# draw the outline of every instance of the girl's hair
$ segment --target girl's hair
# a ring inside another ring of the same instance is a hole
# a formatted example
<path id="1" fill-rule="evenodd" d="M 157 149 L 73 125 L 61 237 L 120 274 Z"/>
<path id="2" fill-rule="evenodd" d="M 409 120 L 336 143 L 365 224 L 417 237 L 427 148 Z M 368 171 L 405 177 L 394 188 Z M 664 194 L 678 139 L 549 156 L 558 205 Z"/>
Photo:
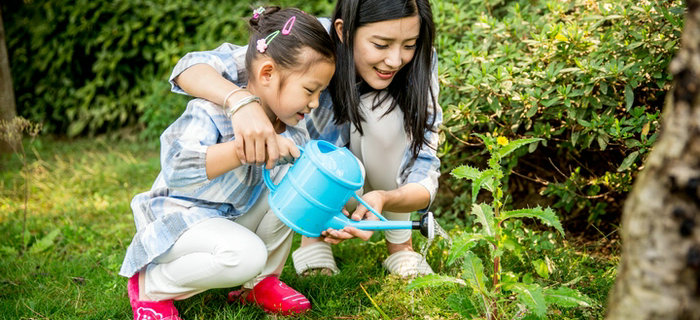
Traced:
<path id="1" fill-rule="evenodd" d="M 332 21 L 339 19 L 343 20 L 342 42 L 336 32 L 331 32 L 331 37 L 335 44 L 337 53 L 336 70 L 329 86 L 333 102 L 335 120 L 337 125 L 349 120 L 362 135 L 361 123 L 365 119 L 359 107 L 360 90 L 371 89 L 362 79 L 357 79 L 353 51 L 356 29 L 371 23 L 418 16 L 420 24 L 420 30 L 413 59 L 400 70 L 387 88 L 388 95 L 378 95 L 379 100 L 374 100 L 374 108 L 390 96 L 394 99 L 386 114 L 398 106 L 403 112 L 404 129 L 411 140 L 410 146 L 413 157 L 417 156 L 422 144 L 428 144 L 424 132 L 432 129 L 435 119 L 437 104 L 430 83 L 432 47 L 435 33 L 435 29 L 429 0 L 338 0 Z M 432 117 L 430 117 L 429 107 L 432 107 Z"/>
<path id="2" fill-rule="evenodd" d="M 324 27 L 316 18 L 296 8 L 281 9 L 275 6 L 265 7 L 263 12 L 253 16 L 249 21 L 250 35 L 245 61 L 246 69 L 251 70 L 253 60 L 259 55 L 267 55 L 282 69 L 294 72 L 304 72 L 312 65 L 322 60 L 334 63 L 336 56 L 332 40 Z M 268 42 L 263 54 L 257 50 L 257 42 L 262 39 L 277 31 L 281 32 L 291 17 L 295 18 L 289 34 L 285 35 L 280 33 Z M 302 64 L 300 60 L 300 52 L 303 47 L 308 47 L 320 54 L 315 59 L 311 59 Z"/>

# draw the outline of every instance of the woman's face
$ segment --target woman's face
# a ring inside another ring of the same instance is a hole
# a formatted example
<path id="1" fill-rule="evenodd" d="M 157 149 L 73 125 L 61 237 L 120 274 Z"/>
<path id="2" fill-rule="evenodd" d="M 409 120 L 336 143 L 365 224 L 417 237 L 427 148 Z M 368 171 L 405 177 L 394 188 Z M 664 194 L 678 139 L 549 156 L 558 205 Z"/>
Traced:
<path id="1" fill-rule="evenodd" d="M 411 61 L 415 53 L 417 40 L 420 32 L 420 21 L 418 15 L 399 19 L 376 22 L 367 24 L 356 29 L 353 52 L 356 70 L 358 74 L 368 85 L 377 90 L 381 90 L 387 88 L 399 70 Z"/>

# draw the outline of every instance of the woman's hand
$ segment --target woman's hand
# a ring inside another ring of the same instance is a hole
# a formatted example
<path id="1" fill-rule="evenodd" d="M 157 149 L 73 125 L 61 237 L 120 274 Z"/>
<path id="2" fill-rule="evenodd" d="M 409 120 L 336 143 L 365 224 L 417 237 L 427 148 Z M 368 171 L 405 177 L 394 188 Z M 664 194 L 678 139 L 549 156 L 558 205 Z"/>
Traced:
<path id="1" fill-rule="evenodd" d="M 275 130 L 272 124 L 260 105 L 257 103 L 251 103 L 240 108 L 231 118 L 235 136 L 234 149 L 240 160 L 245 163 L 252 164 L 260 164 L 267 163 L 266 168 L 272 169 L 280 156 L 280 148 Z"/>
<path id="2" fill-rule="evenodd" d="M 337 244 L 345 240 L 355 238 L 359 238 L 365 241 L 372 237 L 373 231 L 369 230 L 361 230 L 351 226 L 345 226 L 342 230 L 328 229 L 322 232 L 321 237 L 325 242 L 332 244 Z M 382 211 L 383 206 L 385 199 L 382 190 L 368 192 L 362 198 L 365 202 L 378 212 Z M 342 210 L 345 215 L 356 221 L 363 220 L 370 220 L 377 221 L 380 219 L 361 204 L 358 205 L 352 216 L 344 209 Z"/>
<path id="3" fill-rule="evenodd" d="M 384 205 L 386 201 L 386 192 L 382 190 L 377 190 L 366 193 L 362 197 L 362 199 L 377 212 L 380 213 L 383 211 Z M 378 218 L 362 204 L 358 203 L 357 207 L 349 218 L 359 221 L 364 219 L 369 220 L 378 220 Z"/>
<path id="4" fill-rule="evenodd" d="M 330 228 L 322 232 L 321 237 L 322 240 L 330 244 L 338 244 L 343 241 L 354 238 L 359 238 L 365 241 L 369 239 L 372 235 L 374 231 L 368 230 L 361 230 L 351 226 L 347 226 L 340 230 L 332 229 Z"/>

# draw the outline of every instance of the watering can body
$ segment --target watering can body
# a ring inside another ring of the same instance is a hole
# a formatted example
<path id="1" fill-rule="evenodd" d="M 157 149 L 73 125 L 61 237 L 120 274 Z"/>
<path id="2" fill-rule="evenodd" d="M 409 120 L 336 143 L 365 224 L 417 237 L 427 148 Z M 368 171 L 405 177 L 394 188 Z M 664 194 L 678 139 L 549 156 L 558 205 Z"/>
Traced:
<path id="1" fill-rule="evenodd" d="M 309 237 L 319 237 L 323 231 L 329 228 L 336 229 L 341 229 L 349 225 L 359 229 L 372 230 L 399 229 L 419 229 L 426 226 L 419 226 L 417 222 L 407 221 L 388 221 L 355 194 L 364 185 L 364 172 L 358 159 L 346 148 L 339 148 L 325 141 L 317 140 L 310 140 L 301 150 L 302 154 L 290 168 L 279 184 L 273 184 L 268 171 L 264 169 L 264 180 L 270 191 L 268 199 L 271 208 L 280 220 L 295 231 Z M 381 221 L 356 221 L 348 219 L 342 212 L 343 207 L 352 196 L 378 217 Z"/>

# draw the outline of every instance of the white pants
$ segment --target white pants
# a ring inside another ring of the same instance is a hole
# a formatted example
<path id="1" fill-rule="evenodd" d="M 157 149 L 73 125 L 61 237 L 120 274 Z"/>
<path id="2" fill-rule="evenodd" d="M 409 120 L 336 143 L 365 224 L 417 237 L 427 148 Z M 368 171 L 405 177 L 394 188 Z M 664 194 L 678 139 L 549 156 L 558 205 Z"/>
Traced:
<path id="1" fill-rule="evenodd" d="M 144 293 L 153 300 L 184 299 L 209 289 L 242 286 L 250 289 L 267 275 L 280 274 L 291 249 L 293 234 L 292 230 L 282 223 L 269 208 L 267 197 L 268 193 L 266 188 L 250 211 L 234 221 L 223 218 L 213 218 L 200 222 L 184 232 L 169 250 L 146 267 Z"/>
<path id="2" fill-rule="evenodd" d="M 361 96 L 361 108 L 365 116 L 365 121 L 362 125 L 363 135 L 360 135 L 352 126 L 350 138 L 350 149 L 356 157 L 358 157 L 365 167 L 366 177 L 363 191 L 368 192 L 374 190 L 390 190 L 397 189 L 400 166 L 409 143 L 403 124 L 403 113 L 397 106 L 391 113 L 384 115 L 394 99 L 388 98 L 374 110 L 370 110 L 377 93 L 372 92 Z M 411 229 L 401 229 L 397 230 L 385 230 L 385 236 L 387 241 L 395 244 L 407 242 L 411 236 Z M 382 214 L 389 220 L 400 220 L 405 221 L 410 220 L 410 212 L 402 213 L 383 211 Z"/>

